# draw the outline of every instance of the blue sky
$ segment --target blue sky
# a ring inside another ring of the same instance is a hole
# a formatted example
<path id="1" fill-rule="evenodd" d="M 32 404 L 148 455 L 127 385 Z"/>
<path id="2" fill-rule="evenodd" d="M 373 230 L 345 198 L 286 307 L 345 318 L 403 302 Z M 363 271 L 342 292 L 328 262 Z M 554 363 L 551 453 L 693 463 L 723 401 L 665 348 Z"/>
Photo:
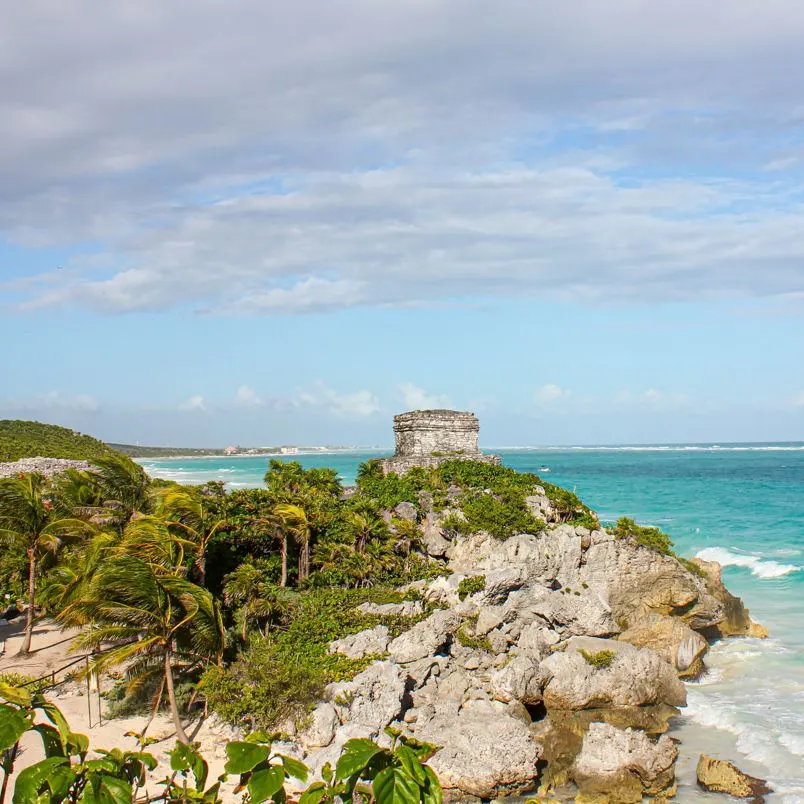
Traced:
<path id="1" fill-rule="evenodd" d="M 447 406 L 476 411 L 486 445 L 698 441 L 797 440 L 804 438 L 804 240 L 802 96 L 804 9 L 792 0 L 657 4 L 632 0 L 564 4 L 427 0 L 418 3 L 300 0 L 290 8 L 245 1 L 80 0 L 68 7 L 34 0 L 7 11 L 0 140 L 0 416 L 62 423 L 110 440 L 181 445 L 308 443 L 388 444 L 391 414 L 410 407 Z"/>

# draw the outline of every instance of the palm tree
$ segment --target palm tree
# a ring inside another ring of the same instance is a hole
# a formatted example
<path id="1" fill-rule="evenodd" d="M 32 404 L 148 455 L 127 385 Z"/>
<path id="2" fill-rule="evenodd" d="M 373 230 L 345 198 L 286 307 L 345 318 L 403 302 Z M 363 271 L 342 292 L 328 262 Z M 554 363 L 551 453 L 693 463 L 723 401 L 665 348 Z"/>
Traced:
<path id="1" fill-rule="evenodd" d="M 308 577 L 310 564 L 310 546 L 312 535 L 312 528 L 310 520 L 302 507 L 293 504 L 281 503 L 275 507 L 274 512 L 283 522 L 285 527 L 290 533 L 299 546 L 298 580 L 303 581 Z"/>
<path id="2" fill-rule="evenodd" d="M 121 529 L 130 521 L 135 514 L 149 512 L 151 500 L 150 481 L 144 470 L 130 459 L 122 455 L 113 455 L 93 460 L 96 467 L 91 473 L 94 482 L 96 482 L 101 493 L 107 512 L 115 511 L 114 521 L 109 523 Z"/>
<path id="3" fill-rule="evenodd" d="M 252 564 L 244 563 L 226 577 L 223 589 L 224 602 L 230 606 L 239 606 L 239 617 L 241 621 L 241 637 L 243 642 L 247 642 L 248 626 L 251 620 L 266 619 L 265 634 L 268 632 L 272 618 L 287 613 L 292 603 L 293 593 L 266 581 L 266 562 L 258 560 Z"/>
<path id="4" fill-rule="evenodd" d="M 72 518 L 53 518 L 53 504 L 46 495 L 48 487 L 46 478 L 37 472 L 0 480 L 0 537 L 4 537 L 4 541 L 15 543 L 25 550 L 28 561 L 28 604 L 26 618 L 25 636 L 19 654 L 28 654 L 31 648 L 36 597 L 36 576 L 40 561 L 46 554 L 56 554 L 65 538 L 87 533 L 90 527 L 86 522 Z"/>
<path id="5" fill-rule="evenodd" d="M 350 511 L 345 514 L 343 522 L 345 530 L 352 541 L 357 552 L 361 554 L 365 552 L 367 544 L 371 541 L 381 541 L 387 539 L 389 535 L 388 526 L 379 514 L 372 508 L 364 506 L 359 509 Z"/>
<path id="6" fill-rule="evenodd" d="M 172 550 L 168 547 L 145 558 L 125 551 L 135 548 L 135 538 L 126 547 L 125 543 L 110 550 L 106 561 L 101 563 L 82 597 L 67 607 L 57 618 L 64 623 L 89 623 L 93 626 L 78 636 L 74 642 L 74 649 L 103 650 L 92 663 L 93 673 L 117 666 L 125 666 L 129 680 L 129 692 L 141 687 L 146 680 L 159 676 L 163 677 L 177 738 L 187 745 L 190 741 L 182 724 L 175 694 L 173 668 L 180 663 L 189 668 L 214 661 L 220 664 L 224 638 L 223 624 L 219 610 L 210 592 L 181 576 L 179 567 L 171 567 L 161 562 Z"/>
<path id="7" fill-rule="evenodd" d="M 218 517 L 210 510 L 207 498 L 190 489 L 172 486 L 158 490 L 155 494 L 157 513 L 164 517 L 169 527 L 179 530 L 183 538 L 193 543 L 197 553 L 194 565 L 199 583 L 203 586 L 206 581 L 206 553 L 208 544 L 221 527 L 225 524 L 225 520 Z"/>

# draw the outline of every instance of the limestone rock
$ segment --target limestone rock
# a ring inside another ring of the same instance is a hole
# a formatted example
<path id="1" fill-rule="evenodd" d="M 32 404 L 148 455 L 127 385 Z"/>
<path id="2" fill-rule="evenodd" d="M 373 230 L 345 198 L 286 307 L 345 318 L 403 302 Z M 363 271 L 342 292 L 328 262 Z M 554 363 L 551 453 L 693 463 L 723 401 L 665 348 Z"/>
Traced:
<path id="1" fill-rule="evenodd" d="M 422 603 L 418 601 L 406 601 L 401 603 L 393 603 L 381 604 L 370 602 L 366 602 L 357 607 L 359 611 L 365 614 L 371 614 L 383 616 L 399 616 L 410 617 L 417 616 L 422 613 L 423 609 Z"/>
<path id="2" fill-rule="evenodd" d="M 371 654 L 382 654 L 386 652 L 390 640 L 388 628 L 382 624 L 371 629 L 367 629 L 332 642 L 329 647 L 329 653 L 339 653 L 353 659 L 358 659 Z"/>
<path id="3" fill-rule="evenodd" d="M 583 796 L 608 796 L 610 800 L 624 803 L 642 801 L 643 796 L 672 795 L 675 789 L 674 765 L 678 753 L 675 743 L 664 734 L 656 743 L 642 731 L 630 729 L 620 730 L 606 723 L 591 723 L 583 739 L 582 747 L 571 770 L 571 774 Z"/>
<path id="4" fill-rule="evenodd" d="M 542 688 L 545 682 L 539 671 L 539 664 L 526 655 L 517 655 L 501 668 L 492 672 L 490 679 L 490 686 L 495 699 L 505 702 L 518 701 L 527 705 L 539 704 L 542 700 Z"/>
<path id="5" fill-rule="evenodd" d="M 405 678 L 399 667 L 387 660 L 373 663 L 349 682 L 328 685 L 326 692 L 329 700 L 335 708 L 342 723 L 358 727 L 370 734 L 377 734 L 398 717 L 402 708 L 402 700 L 405 693 Z"/>
<path id="6" fill-rule="evenodd" d="M 724 793 L 739 798 L 752 798 L 756 802 L 764 802 L 764 795 L 773 792 L 765 781 L 744 773 L 731 763 L 702 754 L 699 760 L 696 771 L 698 783 L 703 788 L 712 792 Z"/>
<path id="7" fill-rule="evenodd" d="M 553 630 L 546 627 L 539 622 L 535 621 L 521 628 L 517 641 L 517 647 L 520 653 L 527 655 L 536 660 L 540 661 L 551 653 L 552 649 L 560 639 L 559 635 Z"/>
<path id="8" fill-rule="evenodd" d="M 636 623 L 633 627 L 620 634 L 618 638 L 635 646 L 649 648 L 655 651 L 672 665 L 682 677 L 697 675 L 703 668 L 701 660 L 708 649 L 708 644 L 704 638 L 679 619 L 665 615 L 653 614 Z"/>
<path id="9" fill-rule="evenodd" d="M 397 504 L 393 509 L 393 513 L 396 518 L 409 521 L 416 522 L 418 517 L 418 509 L 414 503 L 404 501 Z"/>
<path id="10" fill-rule="evenodd" d="M 423 521 L 421 529 L 421 539 L 423 547 L 428 555 L 435 558 L 441 558 L 446 556 L 453 546 L 452 540 L 446 536 L 441 526 L 441 517 L 433 514 L 428 514 Z"/>
<path id="11" fill-rule="evenodd" d="M 706 576 L 706 585 L 710 593 L 722 604 L 724 611 L 724 618 L 718 625 L 719 634 L 724 637 L 738 635 L 760 638 L 766 638 L 769 634 L 764 627 L 752 621 L 748 610 L 743 604 L 741 599 L 729 593 L 722 581 L 722 566 L 716 562 L 710 562 L 696 558 L 693 562 L 702 569 Z"/>
<path id="12" fill-rule="evenodd" d="M 528 726 L 519 718 L 512 716 L 506 707 L 485 701 L 478 701 L 452 717 L 436 716 L 426 722 L 417 722 L 415 732 L 416 738 L 442 746 L 429 762 L 438 777 L 446 794 L 487 798 L 527 791 L 534 786 L 539 774 L 537 764 L 540 754 L 539 745 L 531 738 Z"/>
<path id="13" fill-rule="evenodd" d="M 520 617 L 530 622 L 536 617 L 550 625 L 552 629 L 566 636 L 574 635 L 607 636 L 617 634 L 620 630 L 613 618 L 610 607 L 594 593 L 574 591 L 578 593 L 546 589 L 542 587 L 535 587 L 516 600 L 520 611 Z"/>
<path id="14" fill-rule="evenodd" d="M 504 621 L 504 610 L 497 606 L 489 606 L 481 609 L 475 626 L 475 634 L 478 636 L 484 636 L 490 631 L 502 625 Z"/>
<path id="15" fill-rule="evenodd" d="M 394 661 L 400 664 L 405 664 L 436 655 L 451 641 L 453 632 L 461 623 L 461 616 L 451 610 L 437 610 L 432 615 L 392 641 L 388 647 L 389 652 Z"/>
<path id="16" fill-rule="evenodd" d="M 572 637 L 565 651 L 554 653 L 541 663 L 540 669 L 546 680 L 543 695 L 547 709 L 574 710 L 605 707 L 625 707 L 664 704 L 682 707 L 686 702 L 686 693 L 683 685 L 670 665 L 652 650 L 636 648 L 626 643 L 585 637 Z M 581 654 L 581 650 L 594 654 L 604 650 L 616 653 L 608 668 L 593 667 Z"/>
<path id="17" fill-rule="evenodd" d="M 312 711 L 310 723 L 306 730 L 300 736 L 300 740 L 306 749 L 317 748 L 328 746 L 333 740 L 336 728 L 341 724 L 335 707 L 327 702 L 323 702 Z"/>

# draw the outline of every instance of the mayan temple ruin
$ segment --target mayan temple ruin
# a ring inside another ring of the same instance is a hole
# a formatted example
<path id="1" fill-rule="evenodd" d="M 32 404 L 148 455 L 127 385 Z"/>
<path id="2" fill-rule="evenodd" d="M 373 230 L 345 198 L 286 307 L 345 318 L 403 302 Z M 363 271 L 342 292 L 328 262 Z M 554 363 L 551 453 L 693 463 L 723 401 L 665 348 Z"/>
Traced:
<path id="1" fill-rule="evenodd" d="M 395 455 L 381 462 L 385 474 L 392 472 L 402 475 L 414 466 L 433 467 L 445 461 L 458 459 L 500 464 L 499 456 L 483 454 L 478 447 L 479 421 L 473 413 L 447 410 L 416 410 L 394 416 Z"/>

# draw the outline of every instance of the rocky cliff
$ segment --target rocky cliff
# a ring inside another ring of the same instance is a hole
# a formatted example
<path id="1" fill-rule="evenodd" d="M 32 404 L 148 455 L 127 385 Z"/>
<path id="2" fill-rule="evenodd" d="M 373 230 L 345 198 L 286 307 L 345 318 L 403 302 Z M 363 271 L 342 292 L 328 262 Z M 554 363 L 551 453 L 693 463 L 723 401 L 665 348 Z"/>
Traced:
<path id="1" fill-rule="evenodd" d="M 447 515 L 403 503 L 396 515 L 422 519 L 429 552 L 444 563 L 444 576 L 411 585 L 409 603 L 385 605 L 385 613 L 411 617 L 412 628 L 393 639 L 382 625 L 331 643 L 330 651 L 376 659 L 351 681 L 331 685 L 307 724 L 287 725 L 294 741 L 287 746 L 319 773 L 349 738 L 364 736 L 384 740 L 387 727 L 441 747 L 431 762 L 450 798 L 487 798 L 530 791 L 602 802 L 638 802 L 645 796 L 673 795 L 676 746 L 665 734 L 669 720 L 686 702 L 685 688 L 680 678 L 703 672 L 705 655 L 711 640 L 730 635 L 763 636 L 740 601 L 724 589 L 717 564 L 686 564 L 600 527 L 596 530 L 557 523 L 546 505 L 538 509 L 548 525 L 538 535 L 523 533 L 501 541 L 481 532 L 463 537 L 440 525 Z"/>

